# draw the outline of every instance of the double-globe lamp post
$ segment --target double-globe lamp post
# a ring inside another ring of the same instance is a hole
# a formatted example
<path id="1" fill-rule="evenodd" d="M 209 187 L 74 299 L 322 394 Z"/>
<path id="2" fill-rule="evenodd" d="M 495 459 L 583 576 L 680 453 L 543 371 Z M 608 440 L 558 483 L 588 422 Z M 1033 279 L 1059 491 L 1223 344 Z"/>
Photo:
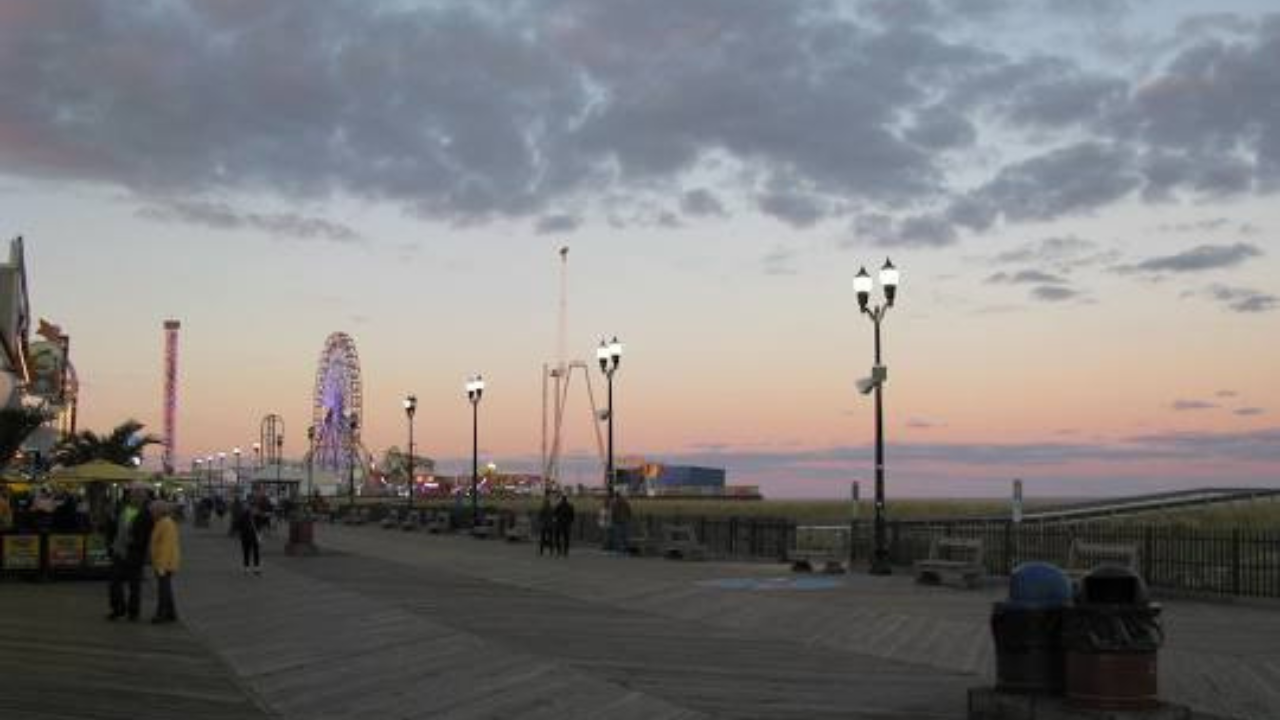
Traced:
<path id="1" fill-rule="evenodd" d="M 471 498 L 471 515 L 472 527 L 476 525 L 479 517 L 478 504 L 478 407 L 485 388 L 485 384 L 480 374 L 468 379 L 465 386 L 467 397 L 472 407 L 473 413 L 473 451 L 472 474 L 470 493 Z"/>
<path id="2" fill-rule="evenodd" d="M 607 379 L 607 428 L 608 442 L 607 451 L 606 486 L 608 499 L 612 499 L 614 495 L 616 475 L 614 458 L 613 393 L 613 377 L 619 365 L 622 354 L 622 345 L 615 336 L 609 342 L 601 341 L 596 354 L 602 371 Z"/>
<path id="3" fill-rule="evenodd" d="M 883 384 L 888 374 L 881 360 L 881 324 L 888 310 L 893 306 L 899 281 L 899 272 L 887 258 L 879 274 L 880 283 L 884 297 L 883 303 L 871 306 L 869 301 L 874 282 L 863 266 L 853 280 L 853 286 L 861 312 L 872 321 L 874 328 L 874 364 L 869 382 L 875 393 L 875 488 L 874 511 L 874 549 L 870 570 L 872 575 L 887 575 L 891 573 L 890 559 L 886 541 L 885 522 L 883 416 Z"/>
<path id="4" fill-rule="evenodd" d="M 417 405 L 416 395 L 409 394 L 402 403 L 407 417 L 408 427 L 407 479 L 408 487 L 408 508 L 412 512 L 414 495 L 414 452 L 413 423 Z"/>

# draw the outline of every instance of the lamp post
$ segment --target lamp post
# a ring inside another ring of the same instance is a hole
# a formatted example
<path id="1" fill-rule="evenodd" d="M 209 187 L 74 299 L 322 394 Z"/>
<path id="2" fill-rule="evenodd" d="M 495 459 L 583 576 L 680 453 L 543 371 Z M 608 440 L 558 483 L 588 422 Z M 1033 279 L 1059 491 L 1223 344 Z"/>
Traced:
<path id="1" fill-rule="evenodd" d="M 403 403 L 408 423 L 408 447 L 407 470 L 408 496 L 408 508 L 412 511 L 414 494 L 414 477 L 413 473 L 414 455 L 413 423 L 417 405 L 417 399 L 415 395 L 411 394 L 404 399 Z"/>
<path id="2" fill-rule="evenodd" d="M 233 448 L 233 453 L 235 460 L 235 476 L 236 493 L 238 493 L 241 479 L 241 457 L 242 453 L 241 448 L 237 446 L 238 447 Z"/>
<path id="3" fill-rule="evenodd" d="M 214 493 L 213 491 L 214 481 L 214 455 L 208 455 L 205 457 L 206 479 L 206 491 L 208 496 L 212 497 Z"/>
<path id="4" fill-rule="evenodd" d="M 283 460 L 282 456 L 283 446 L 283 434 L 281 433 L 276 436 L 276 473 L 277 489 L 281 480 L 282 466 Z"/>
<path id="5" fill-rule="evenodd" d="M 349 433 L 347 437 L 349 473 L 349 504 L 354 510 L 354 478 L 356 433 L 359 427 L 359 420 L 357 415 L 353 413 L 348 417 L 348 425 Z"/>
<path id="6" fill-rule="evenodd" d="M 606 475 L 605 479 L 607 495 L 611 500 L 615 492 L 615 482 L 616 476 L 614 460 L 613 403 L 613 377 L 620 363 L 622 352 L 622 346 L 615 336 L 610 342 L 601 341 L 596 354 L 602 371 L 607 379 L 607 396 L 608 446 Z"/>
<path id="7" fill-rule="evenodd" d="M 853 286 L 861 312 L 872 321 L 874 328 L 874 363 L 871 378 L 858 384 L 863 393 L 874 388 L 875 398 L 875 460 L 874 549 L 870 570 L 872 575 L 887 575 L 891 573 L 890 559 L 885 535 L 884 458 L 883 429 L 883 385 L 887 375 L 887 371 L 881 360 L 881 324 L 889 309 L 893 306 L 899 281 L 899 272 L 887 258 L 879 274 L 880 283 L 884 297 L 883 304 L 869 305 L 874 281 L 863 266 L 853 280 Z"/>
<path id="8" fill-rule="evenodd" d="M 261 456 L 262 448 L 260 442 L 254 442 L 252 447 L 254 452 L 255 459 L 254 460 L 254 468 L 256 472 L 261 469 Z"/>
<path id="9" fill-rule="evenodd" d="M 471 495 L 471 511 L 472 526 L 475 526 L 479 516 L 478 509 L 478 406 L 481 400 L 485 386 L 483 379 L 478 374 L 472 378 L 469 378 L 465 386 L 467 396 L 473 410 L 473 453 Z"/>
<path id="10" fill-rule="evenodd" d="M 203 462 L 202 458 L 197 457 L 192 460 L 192 471 L 196 484 L 196 491 L 197 497 L 200 493 L 199 490 L 200 480 L 203 475 L 202 468 Z"/>

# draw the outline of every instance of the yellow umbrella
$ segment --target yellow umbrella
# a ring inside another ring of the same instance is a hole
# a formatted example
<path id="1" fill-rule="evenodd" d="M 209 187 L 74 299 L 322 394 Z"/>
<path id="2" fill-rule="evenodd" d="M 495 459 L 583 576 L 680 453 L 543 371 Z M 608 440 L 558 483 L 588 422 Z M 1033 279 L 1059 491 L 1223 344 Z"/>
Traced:
<path id="1" fill-rule="evenodd" d="M 148 475 L 136 469 L 104 461 L 93 461 L 88 463 L 60 469 L 50 474 L 45 481 L 64 484 L 79 484 L 95 482 L 126 483 L 135 482 L 146 482 Z"/>

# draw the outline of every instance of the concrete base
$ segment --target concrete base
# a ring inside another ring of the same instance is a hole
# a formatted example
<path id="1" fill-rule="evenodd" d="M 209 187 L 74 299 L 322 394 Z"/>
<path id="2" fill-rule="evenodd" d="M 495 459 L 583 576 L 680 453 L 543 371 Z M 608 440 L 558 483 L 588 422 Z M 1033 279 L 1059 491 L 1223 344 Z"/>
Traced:
<path id="1" fill-rule="evenodd" d="M 1092 710 L 1073 707 L 1060 697 L 1016 694 L 999 692 L 993 688 L 970 688 L 968 696 L 968 720 L 1191 720 L 1192 716 L 1188 707 L 1165 703 L 1154 709 L 1138 711 Z"/>

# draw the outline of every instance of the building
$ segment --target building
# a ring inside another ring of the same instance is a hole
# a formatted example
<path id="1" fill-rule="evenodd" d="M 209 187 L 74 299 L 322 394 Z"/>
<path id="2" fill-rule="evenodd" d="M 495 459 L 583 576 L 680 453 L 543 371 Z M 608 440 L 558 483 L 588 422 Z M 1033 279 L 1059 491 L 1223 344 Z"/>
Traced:
<path id="1" fill-rule="evenodd" d="M 722 468 L 640 461 L 622 464 L 617 471 L 617 482 L 620 487 L 625 487 L 630 494 L 648 496 L 724 496 L 726 489 L 726 470 Z"/>

